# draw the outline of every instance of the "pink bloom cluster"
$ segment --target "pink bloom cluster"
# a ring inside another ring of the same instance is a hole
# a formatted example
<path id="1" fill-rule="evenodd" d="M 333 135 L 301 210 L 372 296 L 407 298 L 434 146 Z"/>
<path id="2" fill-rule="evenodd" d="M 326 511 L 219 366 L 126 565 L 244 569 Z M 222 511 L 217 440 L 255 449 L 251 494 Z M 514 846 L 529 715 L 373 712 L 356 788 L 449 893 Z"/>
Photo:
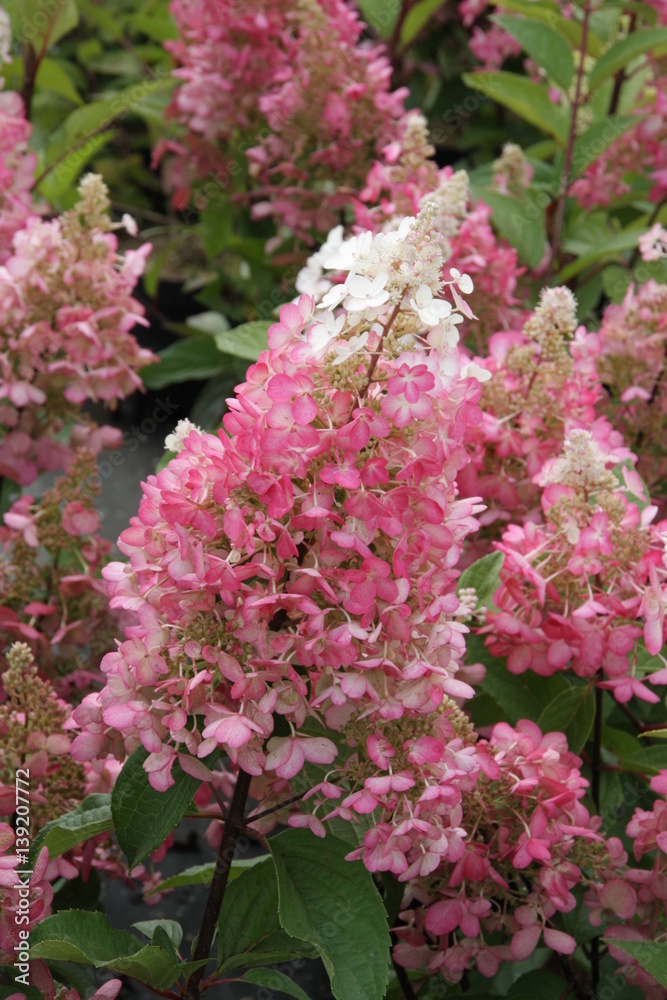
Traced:
<path id="1" fill-rule="evenodd" d="M 41 471 L 66 467 L 77 447 L 85 447 L 96 453 L 103 447 L 119 444 L 119 432 L 81 420 L 80 405 L 86 400 L 101 400 L 110 405 L 142 386 L 136 370 L 156 359 L 149 351 L 140 348 L 130 331 L 137 323 L 145 324 L 142 306 L 131 296 L 151 246 L 147 244 L 120 257 L 108 213 L 107 191 L 100 178 L 90 175 L 81 182 L 79 205 L 50 223 L 32 215 L 14 235 L 11 254 L 0 269 L 0 302 L 4 313 L 0 348 L 0 474 L 24 486 L 32 482 Z"/>
<path id="2" fill-rule="evenodd" d="M 197 179 L 217 181 L 219 191 L 229 187 L 240 149 L 247 159 L 246 193 L 255 219 L 270 217 L 310 243 L 312 230 L 326 233 L 361 186 L 375 156 L 401 137 L 405 90 L 390 91 L 391 67 L 381 47 L 360 41 L 363 25 L 352 5 L 342 0 L 305 0 L 299 4 L 258 0 L 240 5 L 230 0 L 172 0 L 171 9 L 182 37 L 168 46 L 180 65 L 174 75 L 184 82 L 176 91 L 169 112 L 185 129 L 181 142 L 169 141 L 158 150 L 158 159 L 167 148 L 176 155 L 168 164 L 168 182 L 174 191 L 174 205 L 185 208 Z"/>
<path id="3" fill-rule="evenodd" d="M 488 740 L 469 745 L 467 757 L 455 752 L 444 756 L 418 797 L 393 796 L 397 815 L 405 817 L 396 829 L 396 841 L 417 826 L 421 835 L 421 858 L 413 867 L 403 902 L 395 959 L 404 966 L 440 972 L 449 982 L 458 982 L 473 962 L 484 977 L 494 978 L 502 961 L 523 961 L 531 955 L 541 940 L 553 951 L 567 955 L 574 953 L 576 941 L 556 926 L 559 915 L 575 909 L 574 887 L 590 881 L 584 870 L 602 868 L 608 860 L 597 817 L 592 817 L 581 802 L 588 783 L 580 774 L 581 760 L 569 751 L 561 733 L 542 733 L 534 723 L 523 719 L 515 728 L 505 723 L 496 724 Z M 375 868 L 395 870 L 378 849 Z"/>
<path id="4" fill-rule="evenodd" d="M 117 625 L 109 611 L 105 585 L 99 574 L 112 545 L 99 535 L 99 519 L 93 504 L 98 489 L 94 459 L 90 452 L 78 450 L 65 475 L 37 501 L 28 493 L 19 498 L 3 516 L 4 525 L 0 527 L 0 588 L 2 595 L 0 606 L 0 663 L 4 658 L 7 646 L 18 639 L 29 644 L 44 676 L 52 678 L 60 695 L 67 696 L 72 689 L 80 690 L 99 680 L 98 663 L 111 646 Z"/>
<path id="5" fill-rule="evenodd" d="M 611 397 L 607 408 L 610 418 L 639 457 L 638 468 L 648 485 L 652 494 L 656 493 L 663 509 L 667 496 L 667 456 L 664 443 L 667 430 L 667 394 L 665 390 L 664 371 L 667 348 L 667 287 L 651 280 L 638 287 L 630 286 L 622 303 L 608 305 L 604 312 L 599 334 L 600 356 L 597 362 L 600 377 Z"/>
<path id="6" fill-rule="evenodd" d="M 459 484 L 465 494 L 484 496 L 489 508 L 482 516 L 482 524 L 489 525 L 498 521 L 536 519 L 540 509 L 540 488 L 536 479 L 546 462 L 560 453 L 566 435 L 577 428 L 590 430 L 597 444 L 615 464 L 635 457 L 623 444 L 623 438 L 598 411 L 605 399 L 597 366 L 600 354 L 600 337 L 577 325 L 575 298 L 567 288 L 543 290 L 538 306 L 527 318 L 521 331 L 513 330 L 494 334 L 488 342 L 489 355 L 482 362 L 492 375 L 483 390 L 482 421 L 477 427 L 471 427 L 468 438 L 472 461 L 459 475 Z"/>
<path id="7" fill-rule="evenodd" d="M 509 672 L 521 673 L 529 668 L 545 677 L 565 668 L 586 679 L 601 673 L 600 686 L 612 691 L 618 702 L 627 702 L 633 695 L 647 702 L 659 702 L 658 696 L 647 687 L 638 664 L 638 642 L 642 637 L 650 654 L 659 655 L 665 640 L 664 606 L 667 599 L 667 557 L 664 530 L 652 524 L 657 508 L 645 504 L 643 485 L 634 471 L 623 465 L 623 483 L 607 469 L 608 459 L 587 430 L 570 431 L 560 457 L 546 462 L 536 481 L 542 486 L 543 522 L 509 526 L 495 547 L 505 555 L 500 584 L 494 599 L 499 610 L 488 612 L 485 626 L 480 629 L 492 655 L 506 656 Z M 667 684 L 667 668 L 661 664 L 647 677 L 651 684 Z"/>
<path id="8" fill-rule="evenodd" d="M 440 297 L 442 258 L 430 207 L 391 234 L 362 234 L 341 244 L 331 266 L 348 271 L 345 283 L 334 286 L 317 309 L 308 295 L 281 309 L 280 321 L 269 330 L 269 348 L 250 369 L 217 436 L 190 431 L 179 455 L 146 483 L 139 513 L 118 541 L 130 564 L 113 564 L 103 571 L 110 583 L 111 605 L 136 613 L 138 623 L 125 630 L 126 640 L 102 661 L 108 684 L 101 693 L 88 695 L 72 717 L 84 729 L 74 742 L 74 756 L 85 759 L 130 751 L 141 743 L 150 753 L 145 765 L 154 788 L 168 788 L 175 756 L 192 773 L 207 773 L 200 761 L 220 746 L 233 762 L 257 777 L 268 771 L 281 780 L 295 776 L 306 761 L 332 763 L 337 753 L 333 742 L 303 732 L 306 723 L 321 719 L 340 732 L 355 718 L 388 719 L 431 714 L 445 696 L 470 697 L 473 689 L 458 676 L 466 628 L 456 620 L 455 567 L 464 539 L 475 526 L 476 502 L 456 500 L 455 476 L 467 459 L 461 443 L 467 426 L 479 419 L 476 368 L 463 369 L 457 349 L 432 348 L 452 314 L 452 305 Z M 288 735 L 273 735 L 275 713 L 283 718 Z"/>
<path id="9" fill-rule="evenodd" d="M 31 124 L 25 119 L 23 104 L 18 94 L 10 91 L 0 91 L 0 264 L 4 263 L 11 254 L 14 235 L 25 225 L 33 211 L 31 191 L 36 161 L 36 154 L 27 152 L 27 145 L 31 132 Z"/>

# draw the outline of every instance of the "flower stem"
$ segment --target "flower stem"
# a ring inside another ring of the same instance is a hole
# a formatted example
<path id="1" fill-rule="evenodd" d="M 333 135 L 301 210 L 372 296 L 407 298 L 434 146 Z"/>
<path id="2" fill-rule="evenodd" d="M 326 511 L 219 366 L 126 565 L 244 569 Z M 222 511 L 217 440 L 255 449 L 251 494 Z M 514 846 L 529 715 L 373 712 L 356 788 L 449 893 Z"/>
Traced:
<path id="1" fill-rule="evenodd" d="M 569 191 L 572 162 L 577 131 L 578 112 L 582 103 L 582 95 L 584 72 L 584 64 L 587 48 L 590 15 L 592 11 L 592 0 L 587 0 L 585 5 L 575 93 L 572 105 L 569 132 L 560 189 L 555 214 L 551 243 L 551 255 L 546 284 L 550 284 L 551 279 L 560 248 L 566 203 Z"/>
<path id="2" fill-rule="evenodd" d="M 241 769 L 238 774 L 233 796 L 228 812 L 211 885 L 192 961 L 206 960 L 209 956 L 234 854 L 237 838 L 244 825 L 244 814 L 249 792 L 251 776 Z M 201 982 L 205 967 L 203 966 L 192 974 L 187 983 L 184 996 L 189 1000 L 199 1000 L 201 992 Z"/>

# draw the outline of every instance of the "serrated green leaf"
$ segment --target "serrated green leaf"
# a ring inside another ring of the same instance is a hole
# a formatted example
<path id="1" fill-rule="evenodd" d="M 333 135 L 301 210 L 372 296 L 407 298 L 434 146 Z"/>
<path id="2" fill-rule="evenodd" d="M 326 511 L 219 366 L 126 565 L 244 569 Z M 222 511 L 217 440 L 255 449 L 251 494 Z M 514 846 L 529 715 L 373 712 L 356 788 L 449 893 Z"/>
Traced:
<path id="1" fill-rule="evenodd" d="M 595 696 L 592 688 L 577 686 L 564 691 L 548 704 L 536 722 L 543 732 L 557 731 L 565 733 L 569 748 L 577 754 L 584 746 L 592 729 L 595 717 Z"/>
<path id="2" fill-rule="evenodd" d="M 589 90 L 592 91 L 607 79 L 618 71 L 625 68 L 630 63 L 641 55 L 650 52 L 657 57 L 667 53 L 667 28 L 653 28 L 633 32 L 614 44 L 599 57 L 588 78 Z"/>
<path id="3" fill-rule="evenodd" d="M 256 320 L 216 334 L 214 340 L 219 351 L 245 360 L 256 361 L 259 356 L 267 347 L 267 334 L 272 322 L 268 320 Z"/>
<path id="4" fill-rule="evenodd" d="M 494 552 L 486 555 L 465 569 L 458 580 L 457 593 L 466 588 L 474 588 L 478 598 L 478 607 L 493 608 L 493 597 L 500 584 L 500 573 L 505 555 L 501 552 Z"/>
<path id="5" fill-rule="evenodd" d="M 227 888 L 218 921 L 219 961 L 221 971 L 240 967 L 261 966 L 272 964 L 313 953 L 310 946 L 288 934 L 281 925 L 278 915 L 278 884 L 275 867 L 271 858 L 263 858 L 260 862 L 244 872 Z"/>
<path id="6" fill-rule="evenodd" d="M 142 767 L 149 753 L 142 747 L 138 747 L 125 763 L 114 787 L 111 797 L 111 807 L 117 839 L 122 849 L 127 856 L 130 869 L 138 865 L 161 845 L 183 816 L 200 784 L 200 780 L 187 774 L 176 764 L 172 772 L 174 783 L 166 792 L 157 792 L 150 786 L 148 776 Z"/>
<path id="7" fill-rule="evenodd" d="M 141 370 L 141 378 L 148 389 L 161 389 L 174 384 L 192 380 L 206 380 L 225 371 L 227 366 L 217 347 L 214 337 L 198 335 L 178 341 L 159 352 L 160 362 L 149 365 Z"/>
<path id="8" fill-rule="evenodd" d="M 522 76 L 504 71 L 492 72 L 484 72 L 463 74 L 463 82 L 472 89 L 480 91 L 493 100 L 507 107 L 524 120 L 553 136 L 561 146 L 566 146 L 569 128 L 568 118 L 564 111 L 550 100 L 546 85 L 538 84 Z"/>
<path id="9" fill-rule="evenodd" d="M 310 1000 L 309 996 L 285 974 L 276 970 L 261 968 L 248 970 L 239 981 L 246 982 L 265 987 L 273 991 L 301 1000 Z"/>
<path id="10" fill-rule="evenodd" d="M 502 15 L 492 18 L 519 43 L 528 56 L 544 69 L 546 73 L 563 91 L 567 92 L 574 73 L 574 62 L 570 43 L 560 34 L 545 23 L 529 19 Z"/>
<path id="11" fill-rule="evenodd" d="M 97 793 L 88 796 L 72 811 L 51 821 L 41 829 L 31 846 L 30 857 L 33 861 L 44 846 L 48 847 L 50 858 L 54 858 L 66 852 L 76 845 L 95 836 L 113 829 L 110 795 Z"/>
<path id="12" fill-rule="evenodd" d="M 309 942 L 316 947 L 329 974 L 332 992 L 336 1000 L 381 1000 L 387 987 L 390 941 L 383 903 L 370 874 L 360 861 L 346 862 L 349 846 L 329 835 L 321 841 L 305 830 L 290 829 L 269 840 L 278 878 L 280 922 L 290 935 Z"/>
<path id="13" fill-rule="evenodd" d="M 641 941 L 615 940 L 610 938 L 609 943 L 622 950 L 638 961 L 641 966 L 661 985 L 667 986 L 667 950 L 663 941 Z"/>
<path id="14" fill-rule="evenodd" d="M 640 738 L 650 738 L 667 739 L 667 728 L 663 728 L 661 729 L 656 729 L 648 731 L 645 731 L 639 734 Z"/>
<path id="15" fill-rule="evenodd" d="M 628 116 L 615 115 L 595 123 L 576 139 L 573 150 L 572 165 L 572 180 L 583 173 L 587 167 L 600 157 L 602 153 L 627 131 L 636 125 L 639 119 L 636 115 Z"/>
<path id="16" fill-rule="evenodd" d="M 168 988 L 178 977 L 177 968 L 166 953 L 161 949 L 151 945 L 145 946 L 132 934 L 113 927 L 103 913 L 92 911 L 68 910 L 49 917 L 32 930 L 30 935 L 31 957 L 87 964 L 121 974 L 127 974 L 150 986 L 160 989 Z"/>

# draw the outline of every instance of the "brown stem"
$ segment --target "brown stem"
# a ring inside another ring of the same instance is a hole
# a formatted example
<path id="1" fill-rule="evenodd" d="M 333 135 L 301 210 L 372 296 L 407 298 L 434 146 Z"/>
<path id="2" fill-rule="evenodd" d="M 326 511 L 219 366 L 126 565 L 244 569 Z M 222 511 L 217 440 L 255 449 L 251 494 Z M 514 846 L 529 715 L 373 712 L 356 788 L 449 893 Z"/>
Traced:
<path id="1" fill-rule="evenodd" d="M 211 885 L 192 961 L 198 961 L 209 958 L 211 948 L 234 854 L 237 838 L 244 825 L 244 814 L 252 777 L 241 769 L 238 774 L 233 796 L 228 812 Z M 187 983 L 185 993 L 186 1000 L 199 1000 L 201 992 L 201 982 L 205 967 L 203 966 L 192 974 Z"/>
<path id="2" fill-rule="evenodd" d="M 551 257 L 547 277 L 547 284 L 550 284 L 556 260 L 559 252 L 563 226 L 565 210 L 570 184 L 570 176 L 575 142 L 578 113 L 582 102 L 582 92 L 584 73 L 584 64 L 588 38 L 589 22 L 592 9 L 592 0 L 587 0 L 585 7 L 576 83 L 575 94 L 572 104 L 570 125 L 560 189 L 553 226 L 551 245 Z"/>
<path id="3" fill-rule="evenodd" d="M 367 379 L 365 384 L 358 397 L 359 402 L 365 398 L 372 381 L 372 377 L 379 359 L 382 354 L 382 347 L 384 339 L 400 310 L 401 303 L 399 302 L 394 308 L 382 329 L 382 331 L 376 351 L 373 353 L 367 374 Z M 353 405 L 349 420 L 352 420 L 352 414 L 357 406 Z"/>

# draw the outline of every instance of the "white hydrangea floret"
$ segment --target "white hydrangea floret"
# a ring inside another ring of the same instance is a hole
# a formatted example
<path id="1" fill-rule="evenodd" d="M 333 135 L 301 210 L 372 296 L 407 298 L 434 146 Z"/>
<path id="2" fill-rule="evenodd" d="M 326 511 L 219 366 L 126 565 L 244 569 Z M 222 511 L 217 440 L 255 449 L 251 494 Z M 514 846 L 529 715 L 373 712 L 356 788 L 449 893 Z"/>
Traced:
<path id="1" fill-rule="evenodd" d="M 410 298 L 410 305 L 417 314 L 422 322 L 429 327 L 435 326 L 445 319 L 449 317 L 452 311 L 452 305 L 444 300 L 435 298 L 431 289 L 428 285 L 424 284 L 417 289 L 414 298 Z"/>
<path id="2" fill-rule="evenodd" d="M 201 434 L 203 430 L 187 418 L 179 420 L 174 430 L 165 439 L 165 450 L 178 453 L 184 448 L 185 442 L 190 432 L 194 430 Z"/>

